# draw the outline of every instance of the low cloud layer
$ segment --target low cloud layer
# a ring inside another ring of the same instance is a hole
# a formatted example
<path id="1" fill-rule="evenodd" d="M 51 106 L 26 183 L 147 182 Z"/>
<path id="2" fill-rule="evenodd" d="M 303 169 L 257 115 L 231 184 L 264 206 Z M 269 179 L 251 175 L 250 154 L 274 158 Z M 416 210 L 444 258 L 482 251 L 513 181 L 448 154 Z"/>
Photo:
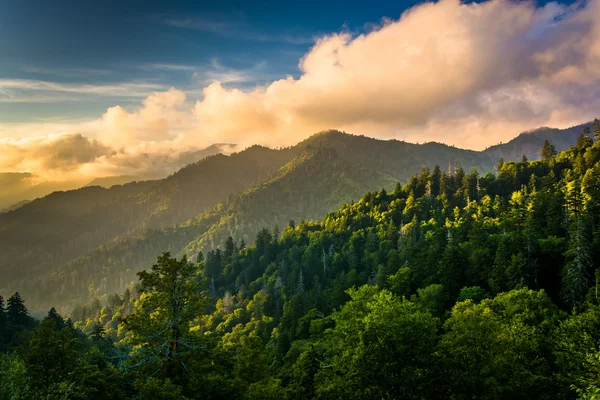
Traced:
<path id="1" fill-rule="evenodd" d="M 407 11 L 397 20 L 385 20 L 371 32 L 356 36 L 343 32 L 321 37 L 299 62 L 300 78 L 288 77 L 248 91 L 228 87 L 226 83 L 215 81 L 201 88 L 202 98 L 194 103 L 189 100 L 188 92 L 175 89 L 150 94 L 138 108 L 111 107 L 97 120 L 63 126 L 68 133 L 49 135 L 52 126 L 30 125 L 31 133 L 40 137 L 16 140 L 0 139 L 0 171 L 27 171 L 43 175 L 94 176 L 137 174 L 154 165 L 153 156 L 171 159 L 177 154 L 218 142 L 279 146 L 293 144 L 320 130 L 334 128 L 377 137 L 403 139 L 416 142 L 438 141 L 462 147 L 480 149 L 512 138 L 522 131 L 544 125 L 565 127 L 588 121 L 600 113 L 600 0 L 566 6 L 551 2 L 538 9 L 533 3 L 499 0 L 465 4 L 455 0 L 442 0 L 435 3 L 420 4 Z"/>

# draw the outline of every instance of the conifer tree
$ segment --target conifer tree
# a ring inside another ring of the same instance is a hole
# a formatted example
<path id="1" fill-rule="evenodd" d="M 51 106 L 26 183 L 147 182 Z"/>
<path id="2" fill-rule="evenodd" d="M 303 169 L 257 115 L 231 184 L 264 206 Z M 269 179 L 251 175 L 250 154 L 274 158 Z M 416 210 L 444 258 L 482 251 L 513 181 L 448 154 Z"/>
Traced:
<path id="1" fill-rule="evenodd" d="M 33 319 L 31 318 L 22 298 L 17 291 L 13 296 L 10 297 L 7 303 L 6 315 L 7 317 L 8 323 L 12 328 L 14 330 L 18 331 L 32 327 L 33 323 Z"/>
<path id="2" fill-rule="evenodd" d="M 600 121 L 596 118 L 593 123 L 593 133 L 595 141 L 600 141 Z"/>
<path id="3" fill-rule="evenodd" d="M 548 162 L 552 160 L 553 160 L 556 155 L 556 151 L 554 146 L 546 139 L 544 142 L 541 152 L 541 157 L 543 161 Z"/>
<path id="4" fill-rule="evenodd" d="M 589 244 L 586 232 L 586 226 L 583 213 L 583 203 L 579 178 L 576 178 L 567 184 L 567 206 L 570 214 L 569 247 L 567 254 L 570 261 L 566 264 L 563 270 L 563 298 L 566 304 L 572 307 L 577 305 L 585 299 L 589 286 L 589 272 L 591 268 L 591 260 Z"/>
<path id="5" fill-rule="evenodd" d="M 206 298 L 202 290 L 203 281 L 195 280 L 196 270 L 193 264 L 189 263 L 185 257 L 179 260 L 172 258 L 168 252 L 158 256 L 157 263 L 153 265 L 150 271 L 139 271 L 141 296 L 132 314 L 123 321 L 130 334 L 130 343 L 133 347 L 132 357 L 133 363 L 130 367 L 142 367 L 150 369 L 149 374 L 161 373 L 164 378 L 171 378 L 187 369 L 184 359 L 184 354 L 196 345 L 190 330 L 192 321 L 202 313 Z"/>
<path id="6" fill-rule="evenodd" d="M 432 198 L 436 198 L 440 193 L 441 177 L 441 171 L 439 165 L 435 165 L 432 173 L 430 179 L 430 191 Z"/>
<path id="7" fill-rule="evenodd" d="M 8 339 L 8 326 L 6 314 L 4 306 L 4 300 L 2 296 L 0 296 L 0 353 L 6 348 L 5 343 Z"/>

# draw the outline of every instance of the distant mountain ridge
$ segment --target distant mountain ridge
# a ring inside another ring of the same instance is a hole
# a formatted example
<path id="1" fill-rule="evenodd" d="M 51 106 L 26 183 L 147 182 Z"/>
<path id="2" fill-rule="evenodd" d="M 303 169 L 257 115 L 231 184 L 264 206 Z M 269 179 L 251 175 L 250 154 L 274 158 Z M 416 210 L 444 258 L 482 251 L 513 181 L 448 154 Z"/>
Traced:
<path id="1" fill-rule="evenodd" d="M 533 135 L 535 142 L 527 141 L 524 148 L 521 137 L 482 152 L 461 149 L 438 143 L 415 144 L 394 140 L 386 141 L 334 131 L 326 131 L 312 136 L 293 147 L 276 150 L 260 146 L 253 146 L 228 156 L 217 154 L 188 165 L 165 179 L 124 184 L 107 189 L 97 186 L 52 194 L 0 215 L 0 292 L 23 291 L 34 309 L 49 304 L 66 307 L 83 302 L 90 296 L 97 297 L 120 290 L 132 280 L 136 272 L 154 259 L 157 251 L 169 250 L 176 254 L 195 255 L 200 251 L 217 247 L 229 236 L 250 241 L 260 228 L 285 225 L 289 219 L 317 219 L 345 203 L 361 198 L 364 192 L 393 186 L 394 182 L 405 182 L 425 167 L 432 168 L 436 164 L 452 173 L 461 167 L 468 172 L 474 167 L 482 174 L 492 172 L 500 154 L 506 155 L 505 160 L 522 158 L 513 154 L 536 145 L 546 131 Z"/>
<path id="2" fill-rule="evenodd" d="M 559 129 L 546 127 L 542 127 L 522 133 L 507 143 L 497 145 L 489 147 L 483 152 L 489 156 L 497 158 L 503 158 L 506 160 L 518 160 L 524 155 L 531 160 L 539 159 L 540 155 L 540 150 L 545 140 L 550 141 L 558 151 L 566 150 L 570 145 L 574 145 L 577 139 L 586 127 L 592 128 L 592 122 L 583 124 L 564 129 Z"/>
<path id="3" fill-rule="evenodd" d="M 51 181 L 43 180 L 38 176 L 29 172 L 21 173 L 14 173 L 0 172 L 0 188 L 5 189 L 0 191 L 0 211 L 6 208 L 14 208 L 13 206 L 26 200 L 29 201 L 46 196 L 57 191 L 73 190 L 87 186 L 97 185 L 108 188 L 114 185 L 120 185 L 137 181 L 162 179 L 185 166 L 196 162 L 209 156 L 221 153 L 230 155 L 238 147 L 234 144 L 224 143 L 217 143 L 202 149 L 183 152 L 174 156 L 149 156 L 154 158 L 155 169 L 141 175 L 131 176 L 126 175 L 103 177 L 96 178 L 90 182 L 80 178 L 75 180 L 65 181 Z"/>

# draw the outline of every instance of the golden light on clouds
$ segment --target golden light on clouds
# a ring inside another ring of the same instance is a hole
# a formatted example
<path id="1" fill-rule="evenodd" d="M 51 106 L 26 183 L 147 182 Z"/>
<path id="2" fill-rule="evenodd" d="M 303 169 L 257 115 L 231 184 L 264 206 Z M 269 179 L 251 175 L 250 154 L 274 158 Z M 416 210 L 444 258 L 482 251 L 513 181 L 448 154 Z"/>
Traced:
<path id="1" fill-rule="evenodd" d="M 463 147 L 479 149 L 513 137 L 522 131 L 544 125 L 564 127 L 588 121 L 600 112 L 600 95 L 596 88 L 600 82 L 600 0 L 594 0 L 569 7 L 553 3 L 537 9 L 532 3 L 493 0 L 483 3 L 463 4 L 456 0 L 442 0 L 436 3 L 425 3 L 408 10 L 397 20 L 385 20 L 376 30 L 354 37 L 345 32 L 321 37 L 299 61 L 300 78 L 287 77 L 249 91 L 229 88 L 224 84 L 213 82 L 202 88 L 202 99 L 194 103 L 188 100 L 185 92 L 175 89 L 150 94 L 136 109 L 113 106 L 96 120 L 62 126 L 63 131 L 74 133 L 55 135 L 56 126 L 29 125 L 31 139 L 0 139 L 0 171 L 31 172 L 45 176 L 81 177 L 139 173 L 154 166 L 148 160 L 154 155 L 165 157 L 218 142 L 238 143 L 243 146 L 256 143 L 275 146 L 293 144 L 320 130 L 339 129 L 372 136 L 422 142 L 434 140 Z M 7 127 L 0 127 L 5 136 L 11 136 Z"/>

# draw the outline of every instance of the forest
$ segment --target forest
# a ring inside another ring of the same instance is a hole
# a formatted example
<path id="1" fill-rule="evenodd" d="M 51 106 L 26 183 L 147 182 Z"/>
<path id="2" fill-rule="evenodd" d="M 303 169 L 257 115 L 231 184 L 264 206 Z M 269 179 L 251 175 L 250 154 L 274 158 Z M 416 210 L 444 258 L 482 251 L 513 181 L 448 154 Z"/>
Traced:
<path id="1" fill-rule="evenodd" d="M 348 202 L 359 199 L 367 192 L 385 188 L 391 191 L 398 181 L 405 183 L 425 167 L 477 169 L 483 175 L 491 171 L 502 156 L 507 161 L 520 160 L 523 154 L 538 158 L 545 137 L 559 150 L 566 149 L 586 127 L 592 127 L 592 122 L 581 126 L 560 130 L 544 128 L 522 134 L 509 142 L 481 151 L 465 150 L 439 143 L 416 144 L 395 140 L 381 140 L 332 130 L 318 133 L 292 147 L 273 149 L 255 145 L 228 156 L 217 154 L 198 160 L 164 179 L 136 182 L 106 188 L 94 186 L 49 195 L 22 205 L 9 212 L 0 212 L 0 293 L 21 292 L 34 312 L 43 312 L 53 306 L 64 312 L 95 297 L 105 302 L 110 294 L 123 292 L 136 277 L 136 273 L 148 267 L 163 250 L 179 256 L 184 252 L 190 256 L 223 246 L 228 237 L 251 244 L 261 227 L 285 226 L 289 220 L 318 220 Z"/>
<path id="2" fill-rule="evenodd" d="M 291 220 L 282 227 L 266 227 L 259 231 L 251 245 L 229 236 L 219 248 L 188 247 L 185 255 L 164 253 L 137 274 L 138 281 L 123 292 L 76 306 L 65 319 L 53 307 L 40 321 L 32 318 L 18 292 L 0 302 L 0 399 L 476 399 L 600 399 L 600 121 L 580 134 L 575 145 L 559 153 L 546 139 L 538 161 L 499 161 L 492 172 L 482 174 L 456 166 L 427 168 L 393 189 L 368 192 L 358 201 L 345 204 L 319 221 Z"/>

